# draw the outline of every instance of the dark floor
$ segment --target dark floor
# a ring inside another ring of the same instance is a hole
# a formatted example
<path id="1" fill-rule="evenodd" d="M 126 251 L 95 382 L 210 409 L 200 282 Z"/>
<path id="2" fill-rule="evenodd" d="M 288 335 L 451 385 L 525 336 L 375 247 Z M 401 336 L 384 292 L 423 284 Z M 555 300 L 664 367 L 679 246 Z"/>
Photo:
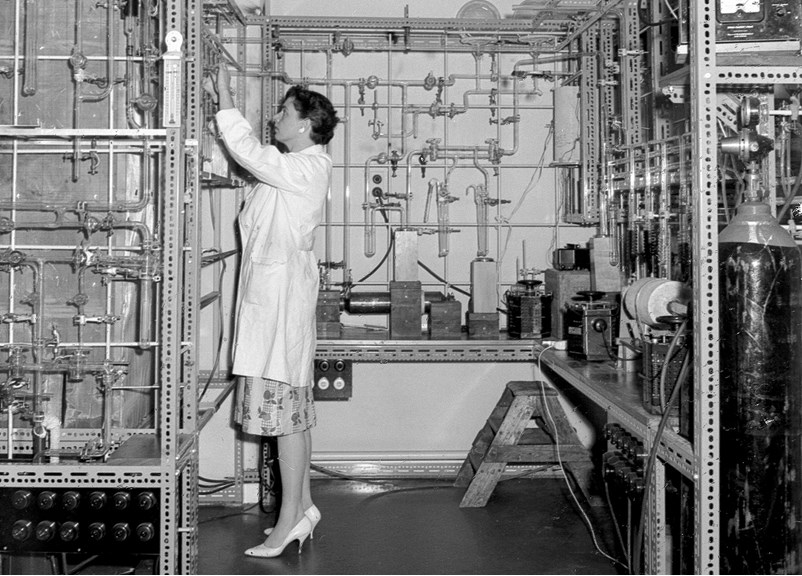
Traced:
<path id="1" fill-rule="evenodd" d="M 579 514 L 563 481 L 555 478 L 516 479 L 500 482 L 485 508 L 459 508 L 464 488 L 454 488 L 451 481 L 423 480 L 391 480 L 374 484 L 338 479 L 313 480 L 313 497 L 323 516 L 312 540 L 307 540 L 299 556 L 295 542 L 278 558 L 262 559 L 243 556 L 244 550 L 263 541 L 262 530 L 273 524 L 273 514 L 264 514 L 256 506 L 244 511 L 239 508 L 212 506 L 200 509 L 199 574 L 618 574 L 616 565 L 596 550 L 590 532 Z M 604 552 L 616 556 L 611 525 L 603 507 L 585 508 L 593 519 L 597 542 Z"/>

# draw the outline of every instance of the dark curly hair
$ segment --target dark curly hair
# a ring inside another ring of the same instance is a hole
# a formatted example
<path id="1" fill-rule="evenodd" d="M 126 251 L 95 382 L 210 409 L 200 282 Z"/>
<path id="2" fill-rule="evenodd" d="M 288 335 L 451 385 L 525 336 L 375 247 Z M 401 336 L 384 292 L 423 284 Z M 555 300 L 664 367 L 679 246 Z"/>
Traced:
<path id="1" fill-rule="evenodd" d="M 302 119 L 309 119 L 311 123 L 311 138 L 314 143 L 324 145 L 329 143 L 333 136 L 335 127 L 340 121 L 332 104 L 326 96 L 298 85 L 289 88 L 281 102 L 282 106 L 289 98 L 293 98 L 294 107 Z"/>

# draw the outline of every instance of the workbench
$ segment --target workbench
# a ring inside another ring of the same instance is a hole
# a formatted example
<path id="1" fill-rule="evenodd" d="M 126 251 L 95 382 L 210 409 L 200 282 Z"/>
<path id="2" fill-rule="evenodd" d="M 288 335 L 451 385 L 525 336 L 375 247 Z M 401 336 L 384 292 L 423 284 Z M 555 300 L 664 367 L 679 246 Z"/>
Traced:
<path id="1" fill-rule="evenodd" d="M 642 394 L 638 373 L 617 368 L 613 361 L 589 362 L 570 357 L 566 352 L 549 349 L 544 350 L 539 345 L 534 358 L 540 359 L 540 363 L 558 377 L 554 383 L 557 388 L 571 387 L 605 412 L 609 421 L 618 422 L 632 433 L 643 438 L 647 449 L 651 447 L 660 421 L 660 416 L 648 413 L 643 407 L 641 398 Z M 667 426 L 659 440 L 658 459 L 672 466 L 689 479 L 693 479 L 693 450 L 690 442 Z"/>
<path id="2" fill-rule="evenodd" d="M 542 372 L 555 386 L 580 404 L 586 404 L 603 412 L 605 421 L 618 424 L 642 441 L 647 452 L 653 447 L 661 416 L 645 411 L 642 402 L 642 392 L 638 372 L 617 367 L 615 361 L 590 362 L 572 357 L 565 352 L 545 347 L 537 340 L 509 339 L 503 332 L 498 340 L 473 340 L 465 338 L 450 340 L 391 340 L 385 331 L 370 331 L 348 327 L 344 332 L 342 339 L 322 339 L 318 341 L 316 358 L 338 358 L 361 362 L 395 363 L 414 362 L 533 362 L 539 364 Z M 661 570 L 667 551 L 665 482 L 667 465 L 695 483 L 693 446 L 668 425 L 658 440 L 657 456 L 649 485 L 649 501 L 644 548 L 647 570 Z"/>
<path id="3" fill-rule="evenodd" d="M 659 416 L 648 413 L 642 406 L 640 385 L 637 373 L 616 368 L 614 361 L 589 362 L 570 357 L 567 353 L 542 346 L 539 341 L 530 339 L 509 339 L 503 332 L 498 340 L 473 340 L 465 338 L 452 340 L 390 340 L 386 331 L 371 331 L 347 326 L 342 339 L 318 339 L 316 359 L 337 358 L 363 362 L 524 362 L 539 361 L 559 378 L 554 383 L 557 388 L 571 387 L 605 412 L 609 421 L 618 422 L 632 433 L 643 438 L 646 446 L 651 446 L 660 420 Z M 689 442 L 667 426 L 660 440 L 658 458 L 675 468 L 687 477 L 693 479 L 693 451 Z"/>

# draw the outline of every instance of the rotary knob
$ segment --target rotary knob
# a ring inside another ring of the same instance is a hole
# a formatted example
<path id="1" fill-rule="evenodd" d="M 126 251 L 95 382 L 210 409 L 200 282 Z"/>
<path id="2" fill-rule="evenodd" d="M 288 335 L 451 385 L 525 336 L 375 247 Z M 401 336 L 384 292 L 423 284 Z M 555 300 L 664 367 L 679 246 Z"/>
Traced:
<path id="1" fill-rule="evenodd" d="M 78 492 L 72 491 L 68 491 L 63 494 L 62 499 L 62 506 L 65 510 L 70 511 L 74 511 L 79 507 L 81 496 Z"/>
<path id="2" fill-rule="evenodd" d="M 130 493 L 121 491 L 114 493 L 113 498 L 113 505 L 116 510 L 125 510 L 129 505 L 131 501 L 131 497 Z"/>
<path id="3" fill-rule="evenodd" d="M 55 505 L 57 496 L 55 492 L 49 491 L 43 491 L 38 495 L 37 500 L 37 504 L 40 509 L 44 510 L 48 510 L 52 509 Z"/>
<path id="4" fill-rule="evenodd" d="M 54 521 L 45 520 L 38 523 L 35 530 L 35 535 L 37 540 L 44 542 L 51 540 L 55 536 L 56 532 L 56 525 Z"/>
<path id="5" fill-rule="evenodd" d="M 33 497 L 30 491 L 26 490 L 18 490 L 13 493 L 12 498 L 12 506 L 16 509 L 21 510 L 26 508 L 32 503 Z"/>
<path id="6" fill-rule="evenodd" d="M 114 540 L 118 542 L 122 542 L 128 539 L 131 534 L 131 530 L 129 524 L 124 522 L 114 524 L 112 528 L 111 533 Z"/>
<path id="7" fill-rule="evenodd" d="M 95 522 L 90 524 L 88 530 L 89 539 L 96 542 L 101 541 L 105 538 L 106 532 L 106 528 L 104 524 L 100 522 Z"/>
<path id="8" fill-rule="evenodd" d="M 78 536 L 78 522 L 68 521 L 62 524 L 59 530 L 59 536 L 62 541 L 66 542 L 70 542 L 75 540 Z"/>
<path id="9" fill-rule="evenodd" d="M 94 510 L 98 510 L 102 509 L 106 505 L 107 497 L 105 493 L 97 491 L 90 493 L 88 500 L 90 508 Z"/>
<path id="10" fill-rule="evenodd" d="M 137 504 L 140 509 L 146 511 L 154 508 L 157 502 L 155 495 L 151 492 L 147 491 L 139 494 L 137 498 Z"/>
<path id="11" fill-rule="evenodd" d="M 147 522 L 139 524 L 136 528 L 136 535 L 140 542 L 145 542 L 149 541 L 154 538 L 155 534 L 155 529 L 152 523 Z"/>
<path id="12" fill-rule="evenodd" d="M 31 535 L 33 530 L 32 523 L 27 520 L 17 520 L 12 526 L 11 532 L 13 540 L 20 541 L 24 541 L 28 539 Z"/>

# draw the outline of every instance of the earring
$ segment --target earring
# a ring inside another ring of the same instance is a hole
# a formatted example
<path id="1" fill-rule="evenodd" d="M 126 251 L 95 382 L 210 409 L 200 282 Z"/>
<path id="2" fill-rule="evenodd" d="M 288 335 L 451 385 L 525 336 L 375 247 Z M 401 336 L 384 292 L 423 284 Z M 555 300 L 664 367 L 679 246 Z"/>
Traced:
<path id="1" fill-rule="evenodd" d="M 302 133 L 306 130 L 303 127 L 299 129 L 299 133 Z"/>

